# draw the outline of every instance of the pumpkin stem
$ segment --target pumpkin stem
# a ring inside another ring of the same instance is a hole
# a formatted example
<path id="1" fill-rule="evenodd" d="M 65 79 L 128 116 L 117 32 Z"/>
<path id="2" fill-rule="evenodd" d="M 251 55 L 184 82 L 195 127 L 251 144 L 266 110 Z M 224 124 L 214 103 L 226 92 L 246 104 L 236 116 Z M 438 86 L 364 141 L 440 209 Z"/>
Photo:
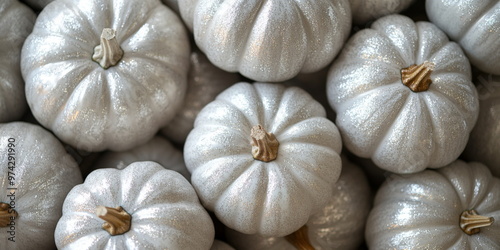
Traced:
<path id="1" fill-rule="evenodd" d="M 252 154 L 254 159 L 266 162 L 274 161 L 277 157 L 279 143 L 273 133 L 267 133 L 261 125 L 255 125 L 251 130 L 251 134 L 252 142 L 251 140 L 252 150 Z"/>
<path id="2" fill-rule="evenodd" d="M 431 74 L 434 68 L 434 63 L 427 61 L 419 65 L 414 64 L 406 68 L 401 69 L 401 76 L 403 84 L 410 88 L 414 92 L 420 92 L 428 90 L 429 87 L 432 82 L 430 78 L 430 74 Z"/>
<path id="3" fill-rule="evenodd" d="M 95 212 L 98 217 L 106 221 L 102 226 L 103 229 L 107 231 L 111 235 L 117 235 L 125 233 L 130 230 L 131 224 L 131 215 L 126 212 L 121 206 L 114 208 L 102 206 L 98 206 Z"/>
<path id="4" fill-rule="evenodd" d="M 1 202 L 0 205 L 0 227 L 8 227 L 12 220 L 13 220 L 18 217 L 18 214 L 9 204 Z"/>
<path id="5" fill-rule="evenodd" d="M 489 217 L 478 215 L 476 211 L 474 210 L 466 210 L 461 214 L 460 219 L 460 227 L 466 234 L 471 235 L 476 234 L 480 232 L 480 228 L 483 227 L 490 226 L 494 222 L 494 218 L 493 217 Z"/>
<path id="6" fill-rule="evenodd" d="M 101 43 L 94 48 L 94 53 L 92 59 L 97 62 L 105 69 L 110 67 L 116 65 L 123 55 L 123 51 L 118 43 L 116 39 L 115 31 L 110 28 L 104 28 L 101 34 Z"/>
<path id="7" fill-rule="evenodd" d="M 285 239 L 295 247 L 296 249 L 301 250 L 314 250 L 314 248 L 311 244 L 309 240 L 308 233 L 307 225 L 305 225 L 293 233 L 289 235 L 285 236 Z"/>

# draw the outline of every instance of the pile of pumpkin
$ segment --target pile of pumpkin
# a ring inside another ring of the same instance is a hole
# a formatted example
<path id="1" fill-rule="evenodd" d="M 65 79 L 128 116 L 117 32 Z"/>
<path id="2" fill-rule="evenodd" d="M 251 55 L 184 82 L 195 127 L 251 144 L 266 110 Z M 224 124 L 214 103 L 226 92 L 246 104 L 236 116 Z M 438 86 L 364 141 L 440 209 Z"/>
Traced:
<path id="1" fill-rule="evenodd" d="M 500 73 L 500 0 L 421 1 L 403 0 L 319 0 L 315 1 L 283 0 L 77 0 L 0 0 L 0 188 L 0 249 L 251 249 L 500 249 Z"/>

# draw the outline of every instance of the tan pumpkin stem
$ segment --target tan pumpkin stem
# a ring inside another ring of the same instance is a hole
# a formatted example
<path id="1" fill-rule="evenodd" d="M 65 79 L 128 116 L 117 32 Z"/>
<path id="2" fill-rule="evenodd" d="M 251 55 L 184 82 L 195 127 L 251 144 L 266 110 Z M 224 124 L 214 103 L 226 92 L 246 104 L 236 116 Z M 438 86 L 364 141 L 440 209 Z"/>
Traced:
<path id="1" fill-rule="evenodd" d="M 94 53 L 92 59 L 97 62 L 105 69 L 110 67 L 116 65 L 123 55 L 123 51 L 118 43 L 116 39 L 115 31 L 110 28 L 104 28 L 101 35 L 101 43 L 94 48 Z"/>
<path id="2" fill-rule="evenodd" d="M 314 250 L 314 248 L 311 244 L 309 240 L 308 234 L 308 230 L 307 225 L 303 225 L 300 229 L 289 235 L 285 236 L 285 239 L 297 249 L 300 250 Z"/>
<path id="3" fill-rule="evenodd" d="M 492 225 L 494 221 L 494 217 L 489 217 L 478 215 L 476 211 L 474 210 L 466 210 L 461 214 L 460 219 L 460 227 L 466 234 L 471 235 L 476 234 L 480 232 L 480 228 Z"/>
<path id="4" fill-rule="evenodd" d="M 408 67 L 401 70 L 401 76 L 403 84 L 410 88 L 414 92 L 420 92 L 428 90 L 432 81 L 430 78 L 430 76 L 434 68 L 434 64 L 427 61 L 419 65 L 412 65 Z"/>
<path id="5" fill-rule="evenodd" d="M 131 224 L 131 215 L 126 212 L 121 206 L 114 208 L 102 206 L 97 206 L 95 214 L 100 218 L 106 221 L 102 226 L 103 229 L 107 231 L 111 235 L 117 235 L 125 233 L 130 230 Z"/>
<path id="6" fill-rule="evenodd" d="M 18 217 L 18 213 L 13 209 L 11 207 L 9 204 L 1 202 L 0 205 L 0 227 L 8 227 L 12 220 Z"/>
<path id="7" fill-rule="evenodd" d="M 251 134 L 252 142 L 251 140 L 252 150 L 252 154 L 254 159 L 266 162 L 274 161 L 277 157 L 279 143 L 273 133 L 267 133 L 261 125 L 255 125 L 251 130 Z"/>

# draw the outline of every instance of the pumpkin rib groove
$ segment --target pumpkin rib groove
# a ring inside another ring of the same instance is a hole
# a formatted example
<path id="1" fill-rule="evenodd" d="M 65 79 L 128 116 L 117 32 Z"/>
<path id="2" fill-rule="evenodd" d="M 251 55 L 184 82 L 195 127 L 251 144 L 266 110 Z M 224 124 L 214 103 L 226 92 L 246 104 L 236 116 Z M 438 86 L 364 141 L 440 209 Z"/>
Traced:
<path id="1" fill-rule="evenodd" d="M 468 26 L 461 29 L 461 33 L 458 34 L 457 37 L 454 37 L 453 40 L 457 39 L 458 41 L 456 42 L 461 42 L 461 40 L 463 40 L 465 36 L 464 35 L 468 33 L 472 27 L 476 26 L 477 23 L 482 20 L 482 19 L 486 14 L 488 12 L 494 9 L 492 7 L 498 4 L 498 2 L 492 1 L 489 3 L 481 11 L 477 12 L 477 15 L 470 18 L 476 20 L 473 22 L 467 22 Z"/>
<path id="2" fill-rule="evenodd" d="M 245 117 L 246 124 L 248 124 L 248 126 L 244 126 L 248 128 L 248 131 L 250 131 L 250 129 L 253 125 L 252 124 L 256 122 L 252 122 L 249 115 L 245 112 L 240 111 L 241 109 L 237 106 L 230 100 L 222 99 L 223 98 L 218 98 L 214 101 L 219 101 L 229 106 L 234 110 L 244 115 L 242 116 Z M 248 135 L 241 134 L 242 137 L 246 137 Z M 226 126 L 227 128 L 231 128 L 232 129 L 230 126 Z M 241 133 L 243 133 L 242 131 Z"/>
<path id="3" fill-rule="evenodd" d="M 245 25 L 248 25 L 253 28 L 246 30 L 248 31 L 244 33 L 245 37 L 244 38 L 245 43 L 243 47 L 243 51 L 241 53 L 237 53 L 238 56 L 235 64 L 233 65 L 236 65 L 235 71 L 240 71 L 241 64 L 242 60 L 247 53 L 251 44 L 250 41 L 252 41 L 248 38 L 250 37 L 256 22 L 259 16 L 263 6 L 268 1 L 258 1 L 259 5 L 258 7 L 252 16 L 251 22 L 250 22 Z M 212 21 L 210 28 L 209 26 L 207 30 L 217 30 L 217 27 L 213 28 L 214 22 Z"/>
<path id="4" fill-rule="evenodd" d="M 395 46 L 399 43 L 393 41 L 387 34 L 385 29 L 380 29 L 382 28 L 386 28 L 387 23 L 385 22 L 389 22 L 389 25 L 393 25 L 390 23 L 390 19 L 383 19 L 384 22 L 377 22 L 375 23 L 377 26 L 372 25 L 371 29 L 374 29 L 379 36 L 384 38 L 386 41 L 385 46 L 390 46 L 393 50 L 398 52 L 398 59 L 401 59 L 400 63 L 404 66 L 402 67 L 408 67 L 408 61 L 415 61 L 415 58 L 407 59 L 405 59 L 408 53 L 405 53 L 403 49 L 398 46 Z M 400 20 L 400 21 L 404 20 L 407 21 L 411 21 L 405 24 L 409 24 L 413 25 L 412 30 L 417 30 L 417 26 L 415 24 L 410 18 L 406 17 L 403 17 L 405 18 Z M 404 39 L 409 41 L 407 37 Z M 415 53 L 415 50 L 411 52 Z M 404 49 L 409 49 L 408 47 Z M 402 24 L 397 24 L 400 25 Z M 418 32 L 417 35 L 418 37 Z"/>
<path id="5" fill-rule="evenodd" d="M 149 23 L 150 19 L 156 15 L 156 12 L 161 11 L 161 8 L 157 7 L 161 4 L 157 4 L 149 9 L 147 13 L 145 15 L 146 18 L 142 19 L 144 20 L 139 20 L 136 22 L 143 23 L 143 25 L 137 25 L 134 30 L 127 30 L 127 32 L 125 32 L 126 36 L 120 36 L 120 38 L 119 43 L 122 44 L 131 39 L 144 25 Z M 121 18 L 112 17 L 111 20 L 121 20 Z M 115 9 L 111 7 L 112 11 Z M 113 25 L 114 26 L 117 24 Z"/>
<path id="6" fill-rule="evenodd" d="M 290 5 L 294 7 L 294 9 L 298 16 L 301 24 L 305 33 L 305 39 L 313 37 L 315 37 L 311 35 L 311 31 L 312 29 L 308 22 L 307 23 L 307 18 L 303 12 L 302 8 L 298 7 L 296 3 Z M 309 57 L 310 53 L 306 53 L 310 51 L 310 41 L 308 41 L 303 45 L 305 45 L 304 49 L 305 53 L 304 59 L 301 63 L 301 65 L 304 65 L 308 60 L 309 62 Z M 300 69 L 301 72 L 304 69 Z"/>
<path id="7" fill-rule="evenodd" d="M 88 32 L 93 35 L 93 41 L 99 41 L 99 37 L 102 32 L 101 30 L 96 30 L 96 26 L 91 24 L 89 16 L 85 13 L 79 8 L 73 4 L 69 4 L 65 1 L 61 4 L 65 4 L 60 8 L 65 7 L 65 9 L 70 10 L 74 15 L 75 16 L 79 17 L 81 22 L 85 22 L 81 25 L 90 29 L 94 32 Z M 56 26 L 58 25 L 56 24 L 52 24 Z M 52 23 L 52 20 L 49 22 Z M 33 29 L 36 30 L 40 30 L 38 29 Z M 70 36 L 72 35 L 67 35 Z"/>
<path id="8" fill-rule="evenodd" d="M 411 100 L 410 96 L 412 93 L 403 94 L 403 95 L 405 99 L 405 100 L 397 112 L 398 113 L 393 116 L 394 118 L 395 119 L 391 119 L 391 125 L 389 126 L 385 126 L 385 127 L 384 131 L 378 131 L 380 132 L 378 138 L 374 143 L 375 146 L 369 151 L 371 151 L 371 155 L 374 155 L 378 148 L 382 148 L 380 146 L 388 135 L 388 131 L 391 131 L 396 122 L 399 118 L 404 109 L 408 106 L 408 102 Z M 373 89 L 381 92 L 380 88 L 376 88 L 378 89 Z M 390 85 L 386 85 L 388 89 L 389 87 L 390 86 L 394 84 L 388 84 Z M 369 94 L 370 91 L 366 92 L 362 94 Z"/>
<path id="9" fill-rule="evenodd" d="M 388 84 L 382 85 L 378 87 L 373 88 L 361 93 L 361 94 L 351 96 L 350 98 L 347 98 L 338 103 L 340 104 L 333 107 L 337 107 L 337 109 L 343 109 L 343 107 L 353 106 L 352 105 L 353 103 L 357 101 L 358 97 L 360 99 L 367 97 L 366 96 L 374 95 L 375 94 L 371 92 L 382 92 L 390 90 L 391 90 L 396 87 L 394 86 L 400 85 L 404 86 L 401 81 L 400 78 L 398 81 Z"/>
<path id="10" fill-rule="evenodd" d="M 294 87 L 284 90 L 280 96 L 279 102 L 279 106 L 275 110 L 274 115 L 271 120 L 273 124 L 270 124 L 272 127 L 269 132 L 275 133 L 277 135 L 281 133 L 297 123 L 291 122 L 287 119 L 279 120 L 280 116 L 284 112 L 281 110 L 286 110 L 290 103 L 299 103 L 297 100 L 293 100 L 295 96 L 300 95 L 297 91 L 291 91 L 296 90 Z M 292 117 L 297 115 L 297 113 L 302 112 L 304 108 L 312 103 L 314 106 L 314 103 L 309 100 L 302 102 L 300 106 L 295 106 L 293 110 L 295 111 L 294 113 L 286 112 L 287 115 Z M 288 122 L 288 124 L 284 124 L 284 122 Z M 312 98 L 309 95 L 308 98 Z"/>

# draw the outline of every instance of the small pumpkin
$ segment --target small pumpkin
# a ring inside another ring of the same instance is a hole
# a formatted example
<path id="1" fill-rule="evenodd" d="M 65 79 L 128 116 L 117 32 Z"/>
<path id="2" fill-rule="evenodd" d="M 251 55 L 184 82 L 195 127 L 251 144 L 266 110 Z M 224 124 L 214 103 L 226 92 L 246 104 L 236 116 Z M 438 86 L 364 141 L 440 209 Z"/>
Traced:
<path id="1" fill-rule="evenodd" d="M 366 234 L 367 245 L 371 249 L 500 249 L 500 243 L 500 201 L 500 179 L 492 176 L 487 167 L 477 162 L 468 163 L 458 160 L 443 168 L 436 170 L 426 170 L 422 172 L 408 175 L 391 175 L 378 191 L 375 198 L 374 206 L 370 213 L 367 221 Z"/>
<path id="2" fill-rule="evenodd" d="M 426 11 L 429 19 L 449 36 L 453 40 L 460 44 L 473 65 L 485 72 L 493 74 L 500 74 L 500 2 L 497 0 L 460 0 L 456 1 L 436 0 L 426 0 Z"/>
<path id="3" fill-rule="evenodd" d="M 24 81 L 21 74 L 20 64 L 21 52 L 22 46 L 27 36 L 31 33 L 36 17 L 35 13 L 25 5 L 20 3 L 16 0 L 4 0 L 0 2 L 0 33 L 2 36 L 0 39 L 0 122 L 8 122 L 20 119 L 24 114 L 27 108 L 26 98 L 24 92 Z"/>
<path id="4" fill-rule="evenodd" d="M 167 140 L 161 136 L 156 136 L 146 143 L 138 146 L 130 150 L 117 152 L 109 151 L 98 157 L 93 165 L 93 169 L 106 168 L 110 168 L 123 169 L 134 162 L 141 161 L 151 161 L 156 162 L 165 168 L 178 172 L 188 180 L 190 180 L 190 174 L 184 163 L 182 152 L 176 148 Z"/>
<path id="5" fill-rule="evenodd" d="M 179 2 L 180 13 L 186 24 L 193 32 L 195 41 L 198 46 L 207 56 L 212 63 L 224 70 L 231 72 L 238 72 L 251 79 L 259 81 L 270 82 L 284 81 L 292 78 L 300 72 L 312 72 L 317 71 L 328 65 L 338 53 L 348 36 L 351 28 L 351 14 L 348 0 L 335 0 L 307 1 L 293 0 L 289 1 L 275 0 L 260 0 L 256 1 L 236 0 L 223 1 L 215 0 L 184 0 Z"/>
<path id="6" fill-rule="evenodd" d="M 226 240 L 238 249 L 267 249 L 269 250 L 274 249 L 278 250 L 285 249 L 314 249 L 318 250 L 325 249 L 359 249 L 360 245 L 364 242 L 364 232 L 366 220 L 371 207 L 372 196 L 370 187 L 367 179 L 361 168 L 353 164 L 346 159 L 342 157 L 342 172 L 337 183 L 334 184 L 334 191 L 332 196 L 320 212 L 313 214 L 308 221 L 302 228 L 290 235 L 283 237 L 265 237 L 257 235 L 253 235 L 243 234 L 230 229 L 226 230 Z"/>
<path id="7" fill-rule="evenodd" d="M 327 90 L 328 100 L 337 114 L 336 121 L 341 133 L 346 148 L 359 157 L 371 158 L 376 165 L 383 169 L 397 173 L 415 173 L 427 168 L 440 168 L 457 159 L 464 149 L 479 112 L 478 97 L 476 89 L 471 80 L 471 68 L 469 62 L 457 43 L 449 41 L 445 34 L 430 22 L 413 22 L 410 18 L 400 15 L 389 15 L 381 18 L 374 22 L 371 27 L 358 32 L 348 41 L 339 57 L 331 67 L 328 75 Z"/>
<path id="8" fill-rule="evenodd" d="M 184 158 L 188 169 L 191 173 L 191 181 L 203 205 L 214 213 L 223 224 L 238 231 L 249 234 L 257 233 L 268 236 L 284 236 L 295 231 L 307 222 L 309 216 L 321 208 L 331 196 L 334 184 L 337 180 L 341 169 L 340 153 L 341 147 L 341 139 L 335 124 L 325 118 L 325 109 L 302 89 L 295 87 L 287 88 L 282 84 L 240 82 L 223 91 L 217 98 L 202 109 L 195 121 L 194 128 L 189 134 L 184 147 Z"/>
<path id="9" fill-rule="evenodd" d="M 377 19 L 383 16 L 399 13 L 408 8 L 416 0 L 350 0 L 351 7 L 353 20 L 353 24 L 361 25 L 373 20 Z"/>
<path id="10" fill-rule="evenodd" d="M 187 32 L 178 16 L 158 0 L 119 0 L 115 1 L 99 0 L 58 0 L 47 6 L 39 15 L 32 33 L 27 39 L 23 47 L 21 65 L 23 76 L 26 81 L 26 96 L 33 115 L 42 125 L 50 129 L 64 142 L 78 149 L 89 151 L 102 151 L 107 149 L 117 151 L 126 150 L 149 141 L 160 128 L 166 125 L 174 116 L 181 104 L 185 93 L 190 50 Z"/>
<path id="11" fill-rule="evenodd" d="M 214 228 L 211 218 L 199 202 L 195 192 L 187 180 L 175 171 L 164 169 L 159 163 L 145 161 L 132 163 L 122 170 L 110 168 L 95 170 L 88 175 L 83 184 L 74 187 L 67 196 L 63 206 L 63 214 L 57 225 L 55 233 L 56 244 L 59 249 L 209 249 L 214 239 Z"/>
<path id="12" fill-rule="evenodd" d="M 464 158 L 470 161 L 477 161 L 482 163 L 489 167 L 493 175 L 500 178 L 500 156 L 499 152 L 500 146 L 500 131 L 498 128 L 498 124 L 500 124 L 500 75 L 498 76 L 487 74 L 480 74 L 477 79 L 476 84 L 478 91 L 480 107 L 478 120 L 470 135 L 467 145 L 464 151 Z"/>
<path id="13" fill-rule="evenodd" d="M 190 68 L 188 76 L 186 96 L 183 105 L 171 122 L 161 130 L 161 133 L 173 141 L 179 144 L 183 144 L 193 127 L 194 121 L 197 115 L 204 106 L 215 99 L 216 96 L 225 89 L 240 80 L 239 74 L 226 72 L 218 68 L 211 63 L 202 52 L 198 50 L 194 50 L 191 55 L 190 60 Z"/>
<path id="14" fill-rule="evenodd" d="M 31 249 L 35 246 L 39 249 L 54 249 L 55 245 L 53 236 L 57 222 L 61 216 L 64 198 L 73 186 L 82 183 L 82 177 L 76 162 L 65 150 L 62 144 L 50 133 L 40 126 L 22 122 L 0 123 L 0 163 L 2 167 L 0 173 L 0 238 L 2 249 Z"/>

